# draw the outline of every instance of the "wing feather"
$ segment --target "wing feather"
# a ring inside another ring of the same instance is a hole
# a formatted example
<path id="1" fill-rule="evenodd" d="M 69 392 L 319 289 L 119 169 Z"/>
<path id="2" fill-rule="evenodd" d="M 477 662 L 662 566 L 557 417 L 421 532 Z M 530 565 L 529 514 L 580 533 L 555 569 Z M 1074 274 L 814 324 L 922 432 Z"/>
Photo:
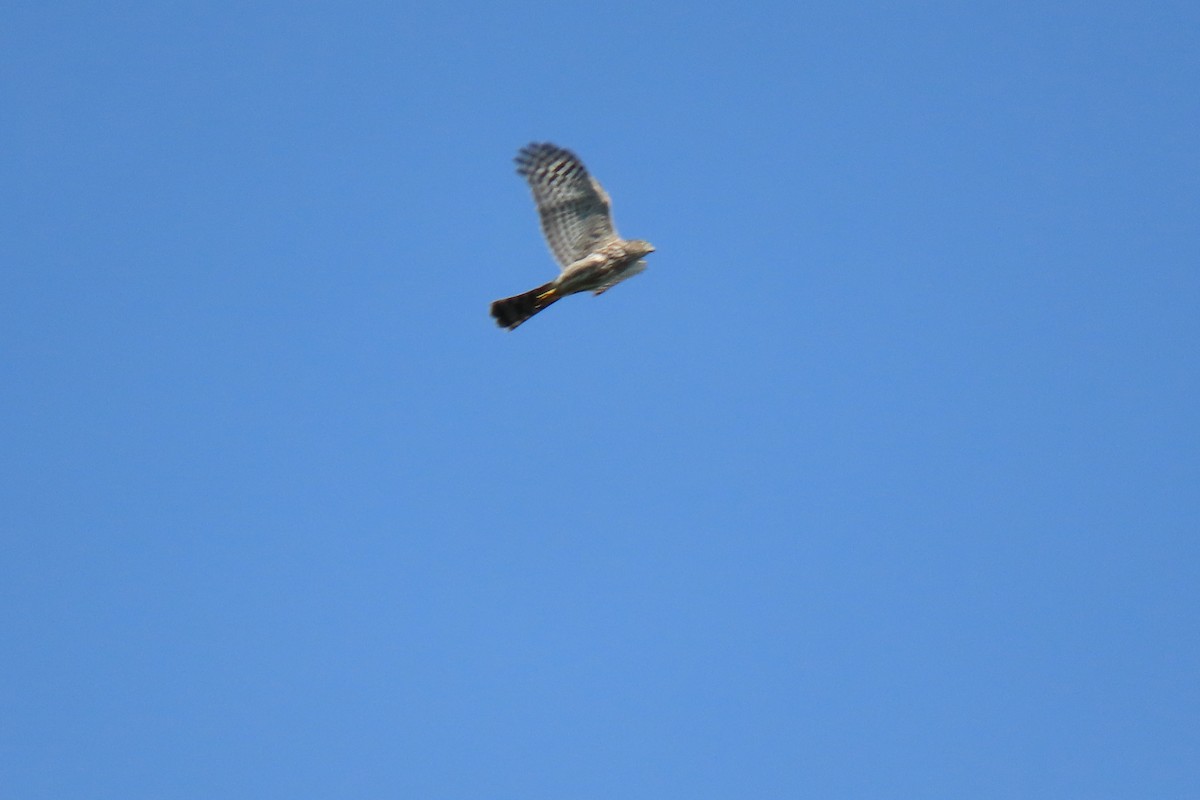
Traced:
<path id="1" fill-rule="evenodd" d="M 543 232 L 550 249 L 560 267 L 564 268 L 593 252 L 599 247 L 618 238 L 611 217 L 609 197 L 599 183 L 589 175 L 582 162 L 570 151 L 548 143 L 533 143 L 521 149 L 516 157 L 517 171 L 530 185 L 540 217 Z"/>

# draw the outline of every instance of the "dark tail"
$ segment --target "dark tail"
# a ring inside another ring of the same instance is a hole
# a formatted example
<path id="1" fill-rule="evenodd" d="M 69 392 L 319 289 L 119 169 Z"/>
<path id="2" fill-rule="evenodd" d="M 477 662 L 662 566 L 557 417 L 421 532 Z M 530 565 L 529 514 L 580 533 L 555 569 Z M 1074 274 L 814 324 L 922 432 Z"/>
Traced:
<path id="1" fill-rule="evenodd" d="M 491 314 L 496 320 L 499 326 L 512 330 L 529 318 L 558 300 L 562 297 L 555 290 L 552 282 L 527 292 L 492 302 L 491 307 Z"/>

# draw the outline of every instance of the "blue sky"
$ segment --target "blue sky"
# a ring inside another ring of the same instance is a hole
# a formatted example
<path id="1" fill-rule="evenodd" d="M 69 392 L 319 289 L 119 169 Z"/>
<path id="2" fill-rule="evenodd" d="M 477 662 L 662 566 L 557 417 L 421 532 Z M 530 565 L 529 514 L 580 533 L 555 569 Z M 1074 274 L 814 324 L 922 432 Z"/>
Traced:
<path id="1" fill-rule="evenodd" d="M 1200 795 L 1200 414 L 1200 94 L 1200 15 L 1194 3 L 615 4 L 6 3 L 0 34 L 2 340 L 0 795 L 16 798 L 410 797 L 415 798 L 1193 798 Z M 555 275 L 512 156 L 522 144 L 545 139 L 574 149 L 611 192 L 620 231 L 655 243 L 650 270 L 601 297 L 570 297 L 510 334 L 493 326 L 487 304 Z"/>

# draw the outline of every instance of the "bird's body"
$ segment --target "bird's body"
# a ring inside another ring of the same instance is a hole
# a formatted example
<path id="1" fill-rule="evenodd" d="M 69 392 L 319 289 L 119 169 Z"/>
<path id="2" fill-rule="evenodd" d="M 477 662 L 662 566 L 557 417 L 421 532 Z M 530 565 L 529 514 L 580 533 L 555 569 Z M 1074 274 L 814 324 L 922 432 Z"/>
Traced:
<path id="1" fill-rule="evenodd" d="M 530 317 L 567 295 L 588 291 L 600 294 L 618 283 L 643 271 L 647 265 L 643 257 L 654 251 L 654 247 L 644 240 L 624 240 L 617 235 L 611 219 L 610 202 L 607 194 L 574 154 L 550 144 L 531 144 L 522 149 L 517 156 L 518 172 L 530 183 L 548 245 L 563 270 L 558 278 L 530 291 L 492 302 L 491 313 L 501 327 L 513 329 Z"/>

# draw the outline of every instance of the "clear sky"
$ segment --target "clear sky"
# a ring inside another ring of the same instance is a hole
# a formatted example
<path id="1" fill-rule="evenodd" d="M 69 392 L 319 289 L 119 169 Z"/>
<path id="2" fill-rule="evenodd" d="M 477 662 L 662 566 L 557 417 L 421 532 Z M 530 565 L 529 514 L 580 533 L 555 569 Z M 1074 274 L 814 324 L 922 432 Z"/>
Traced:
<path id="1" fill-rule="evenodd" d="M 0 412 L 0 641 L 0 796 L 7 798 L 622 798 L 1200 798 L 1200 9 L 1195 2 L 617 3 L 6 3 L 0 15 Z M 551 141 L 575 150 L 612 194 L 619 231 L 656 244 L 648 271 L 603 295 L 570 297 L 510 334 L 492 324 L 487 304 L 556 275 L 512 157 L 528 141 Z"/>

